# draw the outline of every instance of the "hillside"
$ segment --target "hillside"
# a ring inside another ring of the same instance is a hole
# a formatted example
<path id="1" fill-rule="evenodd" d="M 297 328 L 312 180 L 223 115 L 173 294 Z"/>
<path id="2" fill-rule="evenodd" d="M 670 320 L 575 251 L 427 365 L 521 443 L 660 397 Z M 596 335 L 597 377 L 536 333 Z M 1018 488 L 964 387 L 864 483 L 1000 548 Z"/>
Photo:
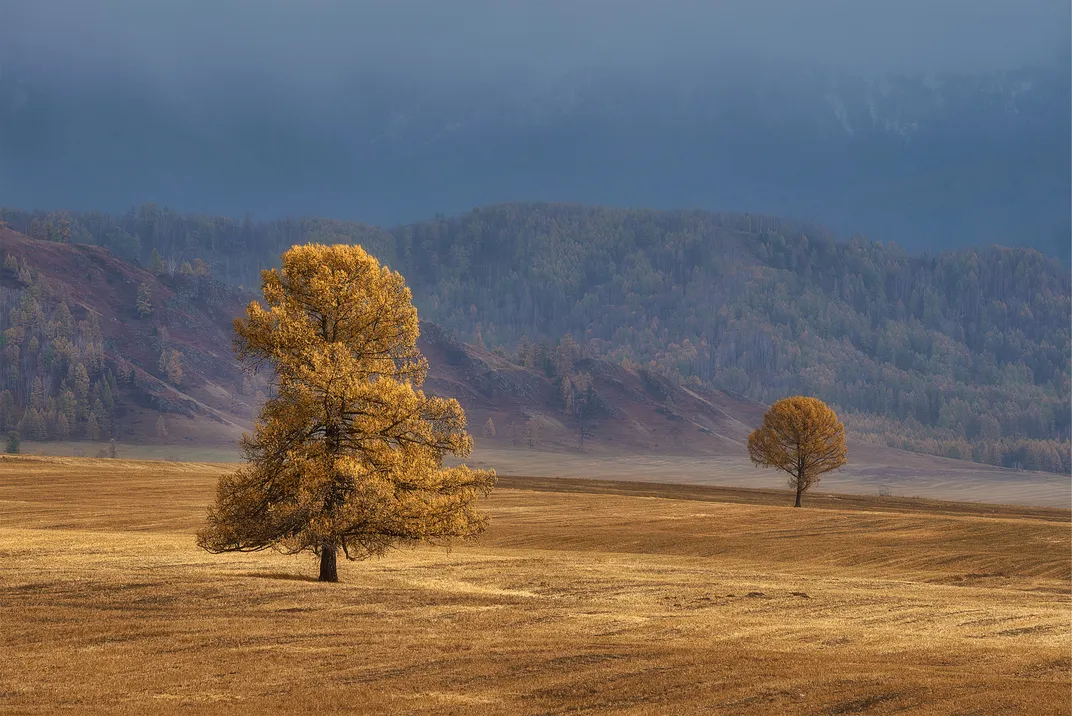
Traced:
<path id="1" fill-rule="evenodd" d="M 245 379 L 230 355 L 231 321 L 245 305 L 238 291 L 198 275 L 157 276 L 119 259 L 106 249 L 90 246 L 37 241 L 0 227 L 3 268 L 0 272 L 0 341 L 4 345 L 0 365 L 0 414 L 5 430 L 17 430 L 23 439 L 73 439 L 137 441 L 210 442 L 235 441 L 248 422 L 259 397 L 253 383 Z M 139 314 L 137 303 L 141 286 L 148 287 L 149 314 Z"/>
<path id="2" fill-rule="evenodd" d="M 194 272 L 154 273 L 131 265 L 101 247 L 34 240 L 0 228 L 0 250 L 5 268 L 0 273 L 0 328 L 4 347 L 0 378 L 7 389 L 2 399 L 4 427 L 28 439 L 92 439 L 210 445 L 235 441 L 263 396 L 263 378 L 246 379 L 231 355 L 231 323 L 251 297 Z M 715 392 L 700 395 L 648 370 L 630 371 L 608 361 L 576 357 L 573 381 L 554 380 L 542 371 L 516 365 L 499 354 L 458 342 L 435 324 L 423 323 L 420 347 L 431 363 L 427 391 L 460 398 L 482 443 L 531 447 L 626 452 L 738 453 L 748 424 L 760 416 L 758 405 Z M 148 286 L 152 312 L 140 316 L 137 307 L 139 286 Z M 178 374 L 160 359 L 177 354 Z"/>
<path id="3" fill-rule="evenodd" d="M 1070 280 L 1066 266 L 1033 250 L 992 247 L 917 255 L 859 237 L 841 242 L 822 228 L 783 219 L 742 214 L 624 210 L 550 204 L 492 206 L 459 216 L 389 229 L 315 218 L 265 222 L 178 214 L 149 204 L 125 215 L 3 212 L 2 219 L 34 236 L 103 244 L 149 266 L 153 252 L 172 267 L 199 257 L 209 264 L 214 275 L 234 285 L 254 286 L 259 268 L 276 263 L 282 250 L 297 242 L 359 242 L 408 278 L 421 316 L 478 346 L 486 345 L 559 383 L 586 373 L 554 357 L 565 336 L 578 344 L 569 359 L 602 358 L 630 370 L 639 367 L 702 390 L 730 392 L 764 403 L 791 393 L 815 394 L 838 408 L 856 435 L 893 447 L 1004 466 L 1061 471 L 1072 469 L 1070 450 Z"/>
<path id="4" fill-rule="evenodd" d="M 763 416 L 761 405 L 717 391 L 691 390 L 647 369 L 630 370 L 603 359 L 581 358 L 574 360 L 568 378 L 553 380 L 546 373 L 511 362 L 504 355 L 455 340 L 435 324 L 422 324 L 421 348 L 430 362 L 430 372 L 426 387 L 430 392 L 457 397 L 466 409 L 470 424 L 481 445 L 492 445 L 583 450 L 587 452 L 742 455 L 747 435 Z M 490 418 L 494 431 L 486 424 Z"/>

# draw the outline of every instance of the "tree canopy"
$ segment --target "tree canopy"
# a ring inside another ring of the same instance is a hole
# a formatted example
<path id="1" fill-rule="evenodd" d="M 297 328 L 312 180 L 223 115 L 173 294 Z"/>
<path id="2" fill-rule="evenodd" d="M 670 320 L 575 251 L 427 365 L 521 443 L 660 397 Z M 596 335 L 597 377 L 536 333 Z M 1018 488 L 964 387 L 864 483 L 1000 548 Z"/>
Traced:
<path id="1" fill-rule="evenodd" d="M 402 275 L 389 270 L 358 246 L 313 244 L 294 247 L 282 255 L 282 269 L 263 272 L 261 285 L 266 306 L 251 302 L 244 319 L 235 320 L 235 351 L 249 368 L 268 367 L 275 376 L 275 394 L 262 409 L 253 434 L 242 441 L 246 465 L 221 480 L 206 528 L 199 533 L 199 545 L 212 552 L 255 551 L 272 547 L 293 553 L 309 550 L 321 557 L 321 580 L 336 581 L 335 555 L 340 548 L 350 560 L 379 555 L 398 543 L 474 536 L 483 530 L 488 519 L 476 510 L 476 498 L 492 489 L 494 472 L 443 466 L 446 454 L 464 458 L 473 449 L 463 410 L 455 399 L 427 396 L 420 390 L 428 365 L 416 347 L 419 320 Z"/>
<path id="2" fill-rule="evenodd" d="M 845 428 L 833 411 L 821 401 L 812 397 L 796 396 L 775 401 L 765 413 L 762 425 L 749 435 L 748 450 L 751 461 L 758 466 L 776 468 L 789 474 L 789 486 L 796 491 L 796 507 L 801 507 L 801 495 L 820 480 L 821 474 L 838 469 L 846 463 Z"/>

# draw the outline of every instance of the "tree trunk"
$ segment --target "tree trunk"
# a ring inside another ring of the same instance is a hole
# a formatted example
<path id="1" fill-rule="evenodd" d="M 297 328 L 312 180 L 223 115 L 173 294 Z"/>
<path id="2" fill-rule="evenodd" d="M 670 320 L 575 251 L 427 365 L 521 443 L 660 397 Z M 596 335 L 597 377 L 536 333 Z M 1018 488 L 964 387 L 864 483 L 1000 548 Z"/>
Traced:
<path id="1" fill-rule="evenodd" d="M 802 487 L 802 480 L 798 479 L 797 485 L 795 507 L 801 507 Z"/>
<path id="2" fill-rule="evenodd" d="M 338 582 L 337 565 L 337 546 L 333 545 L 324 545 L 321 549 L 321 553 L 319 581 L 324 582 Z"/>

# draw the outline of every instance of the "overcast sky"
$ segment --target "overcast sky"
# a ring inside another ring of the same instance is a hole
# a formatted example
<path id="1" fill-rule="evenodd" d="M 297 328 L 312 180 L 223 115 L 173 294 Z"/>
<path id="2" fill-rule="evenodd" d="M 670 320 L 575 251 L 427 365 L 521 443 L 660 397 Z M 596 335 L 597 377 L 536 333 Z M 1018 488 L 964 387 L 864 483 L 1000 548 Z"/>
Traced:
<path id="1" fill-rule="evenodd" d="M 999 69 L 1038 63 L 1054 64 L 1068 43 L 1070 12 L 1067 0 L 536 0 L 0 0 L 0 68 L 79 80 L 135 77 L 161 87 L 180 88 L 226 77 L 260 77 L 313 87 L 330 84 L 357 74 L 406 77 L 435 82 L 509 74 L 553 77 L 572 70 L 619 68 L 674 72 L 713 71 L 740 73 L 759 63 L 867 72 Z"/>

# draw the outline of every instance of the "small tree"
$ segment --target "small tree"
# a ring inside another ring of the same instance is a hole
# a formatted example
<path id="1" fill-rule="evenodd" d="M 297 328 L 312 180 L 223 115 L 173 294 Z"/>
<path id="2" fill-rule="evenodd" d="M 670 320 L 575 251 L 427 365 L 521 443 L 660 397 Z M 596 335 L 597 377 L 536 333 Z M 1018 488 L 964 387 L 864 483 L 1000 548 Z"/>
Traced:
<path id="1" fill-rule="evenodd" d="M 180 384 L 183 376 L 183 371 L 181 365 L 181 355 L 177 350 L 173 350 L 164 349 L 161 353 L 158 365 L 159 370 L 166 375 L 168 382 L 176 386 Z"/>
<path id="2" fill-rule="evenodd" d="M 830 408 L 816 398 L 797 396 L 776 401 L 765 413 L 762 426 L 751 433 L 748 440 L 748 449 L 751 460 L 756 466 L 777 468 L 789 473 L 789 486 L 796 490 L 796 507 L 801 507 L 801 495 L 819 481 L 821 474 L 838 469 L 846 463 L 846 450 L 844 436 L 844 426 Z"/>
<path id="3" fill-rule="evenodd" d="M 527 444 L 529 448 L 537 448 L 540 442 L 539 429 L 539 424 L 535 418 L 529 418 L 525 425 L 525 433 Z"/>
<path id="4" fill-rule="evenodd" d="M 114 459 L 118 458 L 117 442 L 115 438 L 111 438 L 109 442 L 108 453 L 108 458 Z"/>
<path id="5" fill-rule="evenodd" d="M 491 438 L 496 436 L 496 427 L 491 417 L 488 418 L 484 425 L 481 433 L 483 437 Z"/>
<path id="6" fill-rule="evenodd" d="M 86 432 L 87 437 L 92 441 L 96 441 L 100 439 L 100 430 L 98 418 L 95 413 L 90 413 L 87 421 Z"/>
<path id="7" fill-rule="evenodd" d="M 165 266 L 161 256 L 156 248 L 153 248 L 150 258 L 150 271 L 158 276 L 164 272 Z"/>
<path id="8" fill-rule="evenodd" d="M 156 430 L 156 436 L 161 439 L 167 438 L 168 434 L 167 428 L 165 423 L 163 414 L 159 414 L 156 423 L 155 432 Z"/>
<path id="9" fill-rule="evenodd" d="M 17 280 L 24 285 L 29 286 L 34 282 L 34 272 L 28 264 L 24 262 L 19 269 L 16 276 Z"/>
<path id="10" fill-rule="evenodd" d="M 147 283 L 141 283 L 137 288 L 136 308 L 138 315 L 144 319 L 152 315 L 151 290 Z"/>
<path id="11" fill-rule="evenodd" d="M 57 439 L 62 440 L 68 440 L 71 435 L 70 421 L 68 419 L 65 413 L 61 412 L 57 414 L 55 431 Z"/>
<path id="12" fill-rule="evenodd" d="M 181 365 L 180 354 L 176 351 L 171 351 L 171 360 L 170 358 L 167 368 L 168 381 L 177 386 L 181 384 L 183 377 L 183 370 Z"/>
<path id="13" fill-rule="evenodd" d="M 251 302 L 244 318 L 235 321 L 235 350 L 248 369 L 267 364 L 275 370 L 275 395 L 264 404 L 252 435 L 242 439 L 246 465 L 220 480 L 207 527 L 198 534 L 198 545 L 210 552 L 257 551 L 273 547 L 291 553 L 310 551 L 320 557 L 320 581 L 337 581 L 336 555 L 340 549 L 349 560 L 381 555 L 396 544 L 474 536 L 484 529 L 488 518 L 475 510 L 476 498 L 492 489 L 494 472 L 443 466 L 444 455 L 468 456 L 472 447 L 463 412 L 456 400 L 427 396 L 420 390 L 428 365 L 416 346 L 419 320 L 403 278 L 384 267 L 357 245 L 305 245 L 292 248 L 282 255 L 282 269 L 262 272 L 262 290 L 267 307 Z"/>
<path id="14" fill-rule="evenodd" d="M 21 442 L 20 437 L 17 431 L 8 431 L 6 445 L 6 453 L 11 454 L 18 454 L 20 451 L 20 444 Z"/>

